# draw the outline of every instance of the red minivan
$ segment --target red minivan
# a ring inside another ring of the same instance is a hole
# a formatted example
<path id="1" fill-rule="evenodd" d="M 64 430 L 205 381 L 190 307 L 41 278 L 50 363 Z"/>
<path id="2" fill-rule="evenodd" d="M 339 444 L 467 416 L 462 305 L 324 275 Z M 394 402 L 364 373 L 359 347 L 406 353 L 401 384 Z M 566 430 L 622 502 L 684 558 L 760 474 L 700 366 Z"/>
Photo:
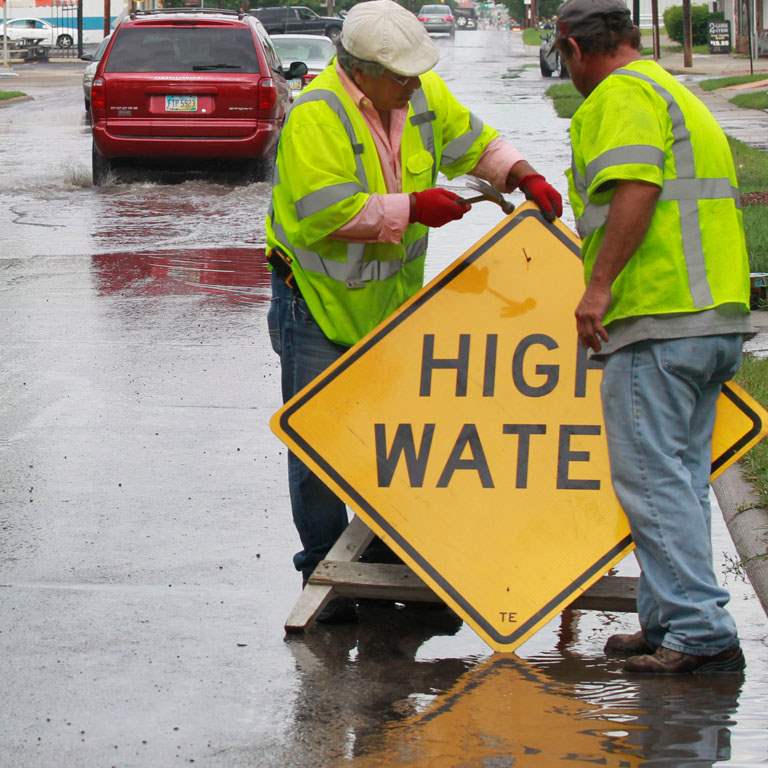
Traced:
<path id="1" fill-rule="evenodd" d="M 91 95 L 93 183 L 101 186 L 114 166 L 126 161 L 141 161 L 185 167 L 204 161 L 231 162 L 252 178 L 263 181 L 268 175 L 291 96 L 288 80 L 305 74 L 307 66 L 295 61 L 286 72 L 261 23 L 252 16 L 226 11 L 207 12 L 202 9 L 166 9 L 159 11 L 134 13 L 117 27 L 94 75 Z"/>

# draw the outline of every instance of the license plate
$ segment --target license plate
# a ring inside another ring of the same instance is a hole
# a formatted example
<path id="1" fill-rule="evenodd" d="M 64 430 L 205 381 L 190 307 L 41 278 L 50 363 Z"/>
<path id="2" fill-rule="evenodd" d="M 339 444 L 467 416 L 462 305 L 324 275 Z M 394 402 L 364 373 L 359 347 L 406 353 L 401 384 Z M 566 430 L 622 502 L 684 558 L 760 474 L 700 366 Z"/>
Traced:
<path id="1" fill-rule="evenodd" d="M 196 112 L 198 108 L 198 96 L 193 96 L 166 95 L 165 100 L 165 107 L 166 111 L 183 112 Z"/>
<path id="2" fill-rule="evenodd" d="M 303 88 L 303 84 L 302 79 L 298 78 L 299 79 L 293 79 L 289 81 L 289 85 L 292 91 L 299 91 Z"/>

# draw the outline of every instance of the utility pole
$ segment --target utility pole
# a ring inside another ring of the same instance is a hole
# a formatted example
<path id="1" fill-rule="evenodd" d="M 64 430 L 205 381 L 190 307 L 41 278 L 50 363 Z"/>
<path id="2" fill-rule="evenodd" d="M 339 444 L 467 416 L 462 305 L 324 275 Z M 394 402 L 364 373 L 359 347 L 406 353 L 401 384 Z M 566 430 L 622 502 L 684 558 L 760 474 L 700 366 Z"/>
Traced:
<path id="1" fill-rule="evenodd" d="M 654 60 L 658 60 L 660 57 L 660 44 L 659 23 L 658 4 L 658 0 L 651 0 L 652 23 L 653 43 L 653 54 Z"/>
<path id="2" fill-rule="evenodd" d="M 692 56 L 692 27 L 691 0 L 682 0 L 683 20 L 683 31 L 684 67 L 689 68 L 693 67 Z"/>
<path id="3" fill-rule="evenodd" d="M 110 34 L 111 12 L 111 0 L 104 0 L 104 17 L 103 30 L 104 38 Z M 82 8 L 82 0 L 79 0 L 79 7 Z"/>

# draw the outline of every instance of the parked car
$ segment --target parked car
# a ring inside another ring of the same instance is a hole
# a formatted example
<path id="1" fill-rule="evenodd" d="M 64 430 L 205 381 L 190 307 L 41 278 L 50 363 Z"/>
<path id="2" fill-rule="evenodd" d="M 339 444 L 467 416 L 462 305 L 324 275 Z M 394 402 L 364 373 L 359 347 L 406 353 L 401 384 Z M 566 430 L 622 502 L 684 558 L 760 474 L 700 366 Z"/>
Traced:
<path id="1" fill-rule="evenodd" d="M 541 74 L 545 77 L 558 77 L 564 79 L 570 77 L 566 64 L 562 60 L 559 52 L 556 46 L 556 36 L 552 33 L 547 34 L 542 34 L 542 40 L 539 51 L 540 67 Z"/>
<path id="2" fill-rule="evenodd" d="M 91 90 L 93 81 L 98 64 L 101 59 L 108 44 L 111 34 L 102 39 L 97 49 L 93 54 L 83 54 L 80 58 L 82 60 L 90 62 L 83 72 L 83 88 L 85 109 L 86 113 L 90 113 Z"/>
<path id="3" fill-rule="evenodd" d="M 73 28 L 56 27 L 48 22 L 38 18 L 27 17 L 11 19 L 5 24 L 0 24 L 0 42 L 6 35 L 10 43 L 19 43 L 23 41 L 34 41 L 38 45 L 46 47 L 71 48 L 78 38 L 77 29 Z"/>
<path id="4" fill-rule="evenodd" d="M 477 14 L 474 8 L 464 7 L 458 7 L 453 10 L 453 14 L 455 19 L 455 24 L 458 29 L 465 30 L 476 30 L 478 27 L 478 19 Z"/>
<path id="5" fill-rule="evenodd" d="M 289 81 L 289 85 L 294 92 L 299 92 L 326 67 L 330 60 L 336 53 L 336 48 L 333 42 L 325 37 L 314 35 L 270 35 L 271 40 L 284 64 L 296 61 L 304 62 L 309 70 L 302 78 L 297 78 Z"/>
<path id="6" fill-rule="evenodd" d="M 255 17 L 234 12 L 193 9 L 169 9 L 133 13 L 116 28 L 96 69 L 91 91 L 93 181 L 102 185 L 113 166 L 129 160 L 188 166 L 202 161 L 231 162 L 256 179 L 267 178 L 290 99 L 290 89 L 286 79 L 302 77 L 308 69 L 299 61 L 286 72 L 263 26 Z"/>
<path id="7" fill-rule="evenodd" d="M 455 18 L 449 6 L 445 5 L 426 5 L 421 7 L 417 15 L 418 19 L 429 33 L 446 33 L 451 36 L 455 36 Z"/>
<path id="8" fill-rule="evenodd" d="M 342 17 L 335 16 L 320 16 L 312 10 L 303 6 L 269 6 L 251 10 L 250 13 L 260 20 L 266 29 L 269 35 L 290 33 L 324 35 L 335 42 L 340 37 L 343 21 Z"/>

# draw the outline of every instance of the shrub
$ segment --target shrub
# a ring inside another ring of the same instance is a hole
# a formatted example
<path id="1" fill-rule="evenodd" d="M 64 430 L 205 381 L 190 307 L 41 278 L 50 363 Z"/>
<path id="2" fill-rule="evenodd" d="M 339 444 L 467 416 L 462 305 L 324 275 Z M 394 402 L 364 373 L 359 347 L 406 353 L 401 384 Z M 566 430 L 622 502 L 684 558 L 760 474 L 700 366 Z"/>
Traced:
<path id="1" fill-rule="evenodd" d="M 712 20 L 723 20 L 724 16 L 721 12 L 710 13 L 706 4 L 691 6 L 692 28 L 692 45 L 704 45 L 708 43 L 708 22 Z M 683 11 L 682 6 L 671 6 L 664 11 L 663 18 L 665 29 L 670 39 L 683 45 Z"/>

